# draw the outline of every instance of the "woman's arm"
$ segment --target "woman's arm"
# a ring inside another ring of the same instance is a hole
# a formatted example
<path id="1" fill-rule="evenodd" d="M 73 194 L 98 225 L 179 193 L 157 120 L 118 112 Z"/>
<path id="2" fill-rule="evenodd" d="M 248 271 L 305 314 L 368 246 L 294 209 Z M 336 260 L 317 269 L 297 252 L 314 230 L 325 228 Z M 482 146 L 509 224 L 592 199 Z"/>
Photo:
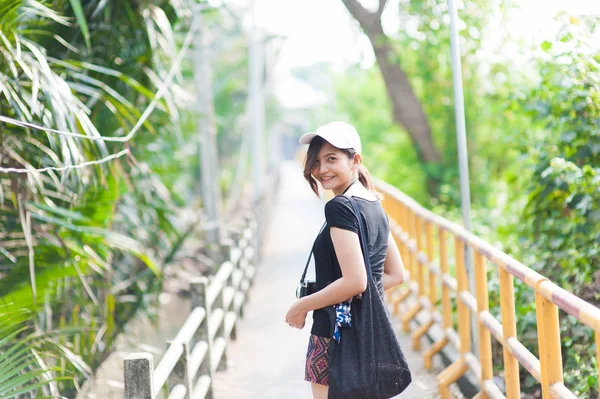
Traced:
<path id="1" fill-rule="evenodd" d="M 342 273 L 342 277 L 336 280 L 321 290 L 311 295 L 305 297 L 301 299 L 306 310 L 310 311 L 343 302 L 365 291 L 367 284 L 367 275 L 359 239 L 357 234 L 351 231 L 335 227 L 331 227 L 330 232 L 333 245 Z"/>
<path id="2" fill-rule="evenodd" d="M 388 240 L 388 247 L 384 264 L 383 285 L 385 290 L 392 288 L 404 282 L 405 276 L 405 269 L 398 248 L 391 232 L 389 233 Z"/>

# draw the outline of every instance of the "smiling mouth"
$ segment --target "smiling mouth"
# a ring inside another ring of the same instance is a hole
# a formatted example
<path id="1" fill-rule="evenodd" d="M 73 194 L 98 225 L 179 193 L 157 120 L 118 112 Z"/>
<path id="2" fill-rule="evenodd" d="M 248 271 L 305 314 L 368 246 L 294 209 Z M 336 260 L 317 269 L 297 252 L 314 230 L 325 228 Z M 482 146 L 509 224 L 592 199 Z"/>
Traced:
<path id="1" fill-rule="evenodd" d="M 331 181 L 334 177 L 327 178 L 323 178 L 322 176 L 321 180 L 322 182 L 326 182 Z"/>

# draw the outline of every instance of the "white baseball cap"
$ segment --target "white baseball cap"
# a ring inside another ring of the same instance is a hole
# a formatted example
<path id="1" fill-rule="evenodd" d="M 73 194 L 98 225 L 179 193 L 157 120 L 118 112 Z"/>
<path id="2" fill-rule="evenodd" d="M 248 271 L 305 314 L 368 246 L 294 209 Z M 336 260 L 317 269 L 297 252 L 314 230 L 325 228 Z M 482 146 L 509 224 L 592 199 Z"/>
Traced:
<path id="1" fill-rule="evenodd" d="M 299 140 L 300 144 L 309 144 L 316 135 L 321 137 L 335 147 L 342 149 L 354 149 L 359 155 L 362 149 L 361 145 L 361 141 L 357 131 L 353 126 L 341 121 L 334 121 L 319 127 L 315 132 L 305 133 Z"/>

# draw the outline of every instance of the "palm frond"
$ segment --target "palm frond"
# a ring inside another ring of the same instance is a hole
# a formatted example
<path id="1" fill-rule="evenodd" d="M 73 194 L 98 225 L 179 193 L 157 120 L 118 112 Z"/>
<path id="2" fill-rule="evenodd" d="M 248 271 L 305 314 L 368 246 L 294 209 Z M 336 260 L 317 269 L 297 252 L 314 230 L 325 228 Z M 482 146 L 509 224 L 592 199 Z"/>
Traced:
<path id="1" fill-rule="evenodd" d="M 5 307 L 0 306 L 0 398 L 9 398 L 22 397 L 45 397 L 45 394 L 39 395 L 39 389 L 50 391 L 51 387 L 58 379 L 46 375 L 53 368 L 41 366 L 37 354 L 42 340 L 32 332 L 31 328 L 27 327 L 27 322 L 31 315 L 30 311 L 18 310 L 8 313 Z"/>
<path id="2" fill-rule="evenodd" d="M 69 0 L 72 8 L 75 15 L 86 44 L 88 49 L 91 49 L 90 35 L 86 19 L 81 2 L 80 0 Z"/>

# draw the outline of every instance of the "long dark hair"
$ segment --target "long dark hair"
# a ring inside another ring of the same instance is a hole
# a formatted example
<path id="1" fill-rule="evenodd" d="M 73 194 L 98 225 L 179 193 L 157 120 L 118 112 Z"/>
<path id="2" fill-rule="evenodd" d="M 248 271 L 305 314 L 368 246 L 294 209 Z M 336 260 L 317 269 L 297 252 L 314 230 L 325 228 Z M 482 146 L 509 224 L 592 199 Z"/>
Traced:
<path id="1" fill-rule="evenodd" d="M 316 195 L 319 196 L 317 181 L 312 177 L 311 171 L 315 166 L 318 159 L 318 154 L 322 147 L 327 141 L 320 136 L 316 136 L 311 141 L 307 152 L 303 174 L 305 179 L 307 180 L 311 188 Z M 359 167 L 358 176 L 359 181 L 363 184 L 364 187 L 377 194 L 376 189 L 369 172 L 365 166 L 361 164 Z M 353 149 L 341 149 L 337 149 L 347 155 L 349 159 L 353 159 L 357 152 Z"/>

